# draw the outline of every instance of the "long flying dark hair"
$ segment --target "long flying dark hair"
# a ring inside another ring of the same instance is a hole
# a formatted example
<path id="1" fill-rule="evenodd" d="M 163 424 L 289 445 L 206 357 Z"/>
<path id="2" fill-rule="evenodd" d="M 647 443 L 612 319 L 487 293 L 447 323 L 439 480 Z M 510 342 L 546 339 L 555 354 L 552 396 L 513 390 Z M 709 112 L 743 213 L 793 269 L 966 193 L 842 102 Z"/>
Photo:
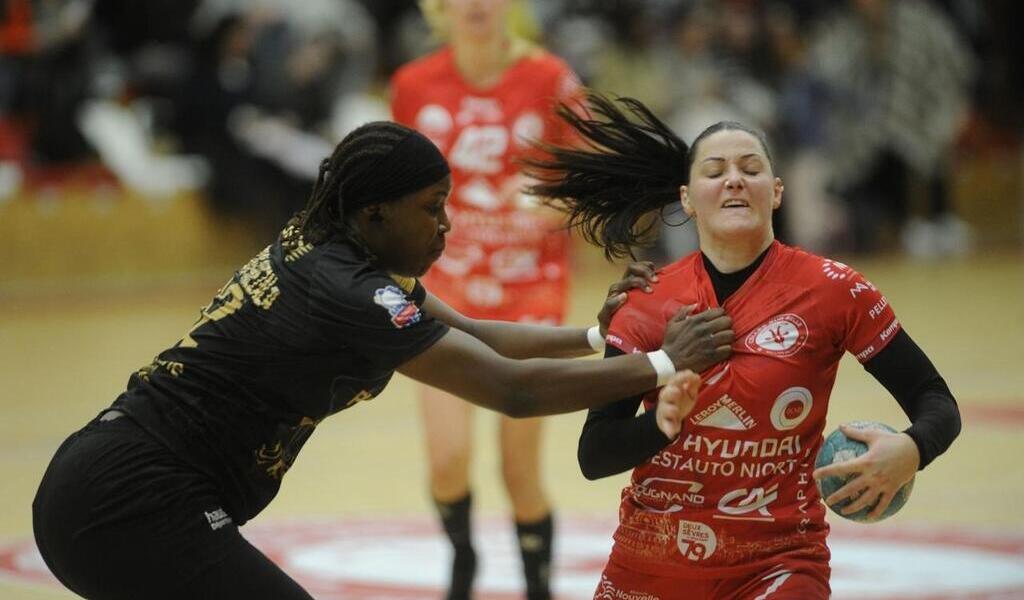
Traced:
<path id="1" fill-rule="evenodd" d="M 581 142 L 574 146 L 563 146 L 541 143 L 536 144 L 546 157 L 524 159 L 525 172 L 538 182 L 526 189 L 527 193 L 543 198 L 546 203 L 566 212 L 570 228 L 578 229 L 586 240 L 602 247 L 607 258 L 633 256 L 632 249 L 648 242 L 659 219 L 645 218 L 679 201 L 679 187 L 688 184 L 695 148 L 708 136 L 722 130 L 743 130 L 759 140 L 771 164 L 771 157 L 764 134 L 741 123 L 724 121 L 706 128 L 690 147 L 638 100 L 626 97 L 611 100 L 602 95 L 592 92 L 587 95 L 587 110 L 560 104 L 556 110 L 558 116 L 571 126 Z"/>

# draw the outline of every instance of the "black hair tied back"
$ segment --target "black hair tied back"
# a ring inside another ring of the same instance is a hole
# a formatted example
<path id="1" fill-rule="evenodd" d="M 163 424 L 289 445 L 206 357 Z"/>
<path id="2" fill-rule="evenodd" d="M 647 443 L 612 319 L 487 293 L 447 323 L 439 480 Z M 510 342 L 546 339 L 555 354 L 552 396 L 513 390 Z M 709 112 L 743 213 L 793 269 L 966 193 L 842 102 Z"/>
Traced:
<path id="1" fill-rule="evenodd" d="M 643 219 L 652 213 L 679 201 L 679 187 L 688 182 L 687 145 L 646 107 L 634 98 L 617 98 L 614 102 L 597 93 L 588 93 L 586 107 L 571 107 L 561 103 L 556 112 L 575 132 L 579 140 L 575 145 L 535 144 L 545 157 L 523 159 L 526 173 L 537 182 L 526 190 L 529 194 L 543 198 L 546 203 L 568 213 L 569 228 L 578 229 L 587 241 L 603 247 L 607 258 L 633 256 L 632 249 L 649 241 L 652 228 L 658 223 L 657 219 Z"/>

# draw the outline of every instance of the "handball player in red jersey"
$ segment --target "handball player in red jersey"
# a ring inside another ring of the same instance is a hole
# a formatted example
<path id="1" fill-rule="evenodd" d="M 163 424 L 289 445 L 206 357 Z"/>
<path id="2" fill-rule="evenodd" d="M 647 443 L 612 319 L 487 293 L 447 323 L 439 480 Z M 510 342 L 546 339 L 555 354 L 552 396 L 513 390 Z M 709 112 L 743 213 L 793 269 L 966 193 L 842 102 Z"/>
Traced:
<path id="1" fill-rule="evenodd" d="M 634 294 L 613 318 L 608 334 L 606 356 L 645 352 L 660 345 L 667 325 L 681 308 L 695 312 L 719 308 L 732 320 L 731 330 L 707 335 L 731 346 L 730 356 L 703 371 L 695 400 L 676 393 L 635 396 L 590 411 L 579 442 L 579 465 L 591 480 L 632 469 L 630 485 L 623 490 L 613 548 L 594 598 L 814 600 L 830 597 L 828 527 L 815 479 L 830 475 L 860 474 L 825 501 L 853 500 L 846 513 L 873 506 L 871 517 L 879 517 L 900 487 L 948 447 L 960 431 L 959 411 L 945 381 L 903 328 L 884 294 L 850 266 L 775 241 L 771 217 L 782 201 L 783 190 L 764 134 L 737 122 L 720 122 L 704 130 L 689 147 L 636 100 L 623 99 L 617 104 L 595 95 L 588 104 L 599 118 L 586 121 L 567 109 L 560 113 L 591 146 L 548 148 L 554 159 L 533 161 L 532 173 L 541 181 L 532 192 L 563 201 L 572 222 L 610 255 L 624 255 L 644 237 L 642 216 L 678 202 L 697 228 L 701 248 L 658 271 L 660 282 L 651 294 Z M 869 450 L 859 458 L 813 471 L 839 363 L 846 351 L 854 355 L 900 404 L 912 423 L 903 433 L 845 429 L 846 436 L 866 442 Z M 641 402 L 647 410 L 635 416 Z"/>
<path id="2" fill-rule="evenodd" d="M 569 238 L 558 215 L 521 193 L 523 181 L 516 159 L 532 151 L 531 140 L 562 141 L 567 128 L 553 113 L 558 101 L 573 102 L 581 97 L 578 79 L 562 60 L 509 32 L 509 10 L 515 8 L 509 0 L 435 0 L 420 3 L 426 17 L 446 43 L 440 50 L 400 68 L 392 81 L 392 109 L 395 120 L 423 132 L 442 150 L 451 165 L 453 189 L 448 209 L 453 228 L 447 239 L 447 249 L 423 280 L 430 291 L 461 313 L 479 319 L 551 324 L 561 324 L 567 307 Z M 477 563 L 470 535 L 471 486 L 469 480 L 473 414 L 472 405 L 437 389 L 422 388 L 423 412 L 429 457 L 431 494 L 454 550 L 449 598 L 468 598 Z M 518 420 L 499 417 L 502 475 L 513 511 L 523 562 L 528 600 L 549 599 L 549 577 L 553 527 L 550 504 L 542 486 L 540 470 L 541 419 Z"/>

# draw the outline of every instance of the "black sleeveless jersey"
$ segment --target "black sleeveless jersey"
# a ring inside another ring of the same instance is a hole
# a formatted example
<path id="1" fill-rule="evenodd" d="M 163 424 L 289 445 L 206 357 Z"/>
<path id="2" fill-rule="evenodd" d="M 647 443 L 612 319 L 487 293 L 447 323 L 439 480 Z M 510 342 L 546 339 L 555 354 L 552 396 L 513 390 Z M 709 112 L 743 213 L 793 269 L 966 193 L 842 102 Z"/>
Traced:
<path id="1" fill-rule="evenodd" d="M 208 474 L 219 486 L 225 509 L 239 526 L 262 510 L 276 494 L 283 476 L 318 423 L 327 416 L 377 396 L 385 387 L 397 367 L 429 347 L 448 331 L 447 326 L 424 313 L 420 307 L 427 293 L 417 280 L 391 276 L 373 267 L 345 242 L 329 242 L 316 246 L 308 245 L 289 227 L 278 239 L 241 268 L 202 311 L 199 320 L 181 341 L 158 355 L 152 363 L 131 376 L 126 391 L 113 404 L 192 465 Z"/>

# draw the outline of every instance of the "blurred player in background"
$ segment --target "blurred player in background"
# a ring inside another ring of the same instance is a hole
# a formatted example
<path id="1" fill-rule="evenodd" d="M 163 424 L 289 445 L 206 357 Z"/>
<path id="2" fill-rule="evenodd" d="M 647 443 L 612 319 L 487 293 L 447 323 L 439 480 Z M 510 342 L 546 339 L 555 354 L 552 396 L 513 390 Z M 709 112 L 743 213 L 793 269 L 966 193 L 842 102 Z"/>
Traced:
<path id="1" fill-rule="evenodd" d="M 568 109 L 560 112 L 588 143 L 581 148 L 548 148 L 556 158 L 535 163 L 536 194 L 565 201 L 571 221 L 610 255 L 627 255 L 643 238 L 643 216 L 678 202 L 696 225 L 701 249 L 662 269 L 653 293 L 634 295 L 611 321 L 606 356 L 643 352 L 660 344 L 665 326 L 679 309 L 723 308 L 732 321 L 732 356 L 701 372 L 700 392 L 692 400 L 676 394 L 635 396 L 590 411 L 578 444 L 581 470 L 590 480 L 633 469 L 631 484 L 623 491 L 614 545 L 595 597 L 725 598 L 822 599 L 830 597 L 828 528 L 814 479 L 835 475 L 853 478 L 826 500 L 830 505 L 849 499 L 844 515 L 874 506 L 869 516 L 878 519 L 901 486 L 948 448 L 961 429 L 958 408 L 946 382 L 902 327 L 882 292 L 850 267 L 775 241 L 771 217 L 782 201 L 783 188 L 763 133 L 737 122 L 721 122 L 706 128 L 689 147 L 639 102 L 623 98 L 621 106 L 596 95 L 588 103 L 601 120 L 582 120 Z M 813 470 L 839 362 L 848 351 L 896 398 L 912 425 L 902 433 L 843 429 L 847 436 L 867 443 L 868 451 L 856 459 Z M 642 401 L 649 410 L 635 416 Z"/>
<path id="2" fill-rule="evenodd" d="M 533 205 L 520 193 L 523 181 L 515 160 L 532 150 L 529 140 L 562 141 L 566 128 L 554 117 L 553 108 L 558 101 L 572 102 L 580 97 L 578 79 L 563 61 L 510 32 L 511 12 L 524 7 L 510 0 L 423 0 L 420 5 L 429 23 L 447 42 L 441 49 L 400 69 L 392 80 L 392 109 L 395 120 L 423 132 L 444 152 L 452 168 L 453 191 L 449 206 L 453 229 L 445 253 L 424 279 L 425 285 L 456 310 L 478 319 L 557 324 L 563 320 L 567 304 L 569 239 L 554 211 Z M 422 400 L 430 469 L 430 491 L 454 551 L 449 598 L 469 598 L 476 569 L 476 556 L 471 542 L 469 473 L 473 414 L 471 405 L 433 388 L 423 388 Z M 551 506 L 542 486 L 540 470 L 541 420 L 500 419 L 500 439 L 503 480 L 512 504 L 529 600 L 550 598 L 549 584 L 553 529 Z"/>

